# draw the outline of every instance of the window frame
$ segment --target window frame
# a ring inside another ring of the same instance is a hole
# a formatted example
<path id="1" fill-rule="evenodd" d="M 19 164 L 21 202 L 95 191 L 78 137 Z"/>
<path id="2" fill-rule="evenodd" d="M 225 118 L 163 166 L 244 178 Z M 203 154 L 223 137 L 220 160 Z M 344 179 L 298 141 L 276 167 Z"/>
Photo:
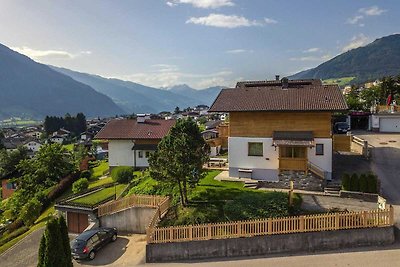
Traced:
<path id="1" fill-rule="evenodd" d="M 316 144 L 315 149 L 315 155 L 318 156 L 323 156 L 324 154 L 324 144 L 320 143 L 318 144 Z M 319 147 L 321 148 L 321 152 L 318 152 L 320 151 L 316 148 Z"/>
<path id="2" fill-rule="evenodd" d="M 263 157 L 264 155 L 263 142 L 248 142 L 248 156 L 255 157 Z M 260 145 L 261 143 L 261 154 L 250 154 L 250 146 L 255 144 L 256 144 Z"/>
<path id="3" fill-rule="evenodd" d="M 143 152 L 144 151 L 140 150 L 138 152 L 138 158 L 143 158 L 144 154 L 143 156 Z"/>

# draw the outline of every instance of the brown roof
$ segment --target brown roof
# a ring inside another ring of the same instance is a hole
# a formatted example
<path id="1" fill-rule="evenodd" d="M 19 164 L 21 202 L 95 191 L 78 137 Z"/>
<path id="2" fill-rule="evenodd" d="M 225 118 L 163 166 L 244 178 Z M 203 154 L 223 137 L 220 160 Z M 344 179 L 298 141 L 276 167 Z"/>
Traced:
<path id="1" fill-rule="evenodd" d="M 348 109 L 346 102 L 342 93 L 337 85 L 319 85 L 313 83 L 304 85 L 298 85 L 294 88 L 290 86 L 287 89 L 277 85 L 257 87 L 244 87 L 228 89 L 223 89 L 217 97 L 210 109 L 209 112 L 222 112 L 245 111 L 340 111 Z"/>
<path id="2" fill-rule="evenodd" d="M 167 135 L 171 127 L 175 124 L 175 120 L 155 120 L 153 119 L 147 120 L 143 123 L 139 123 L 134 119 L 127 119 L 119 120 L 115 119 L 108 122 L 98 133 L 95 137 L 95 139 L 160 139 Z"/>
<path id="3" fill-rule="evenodd" d="M 281 80 L 269 80 L 249 81 L 243 81 L 237 82 L 236 87 L 236 88 L 243 87 L 254 87 L 275 86 L 280 86 L 282 85 L 282 81 L 284 78 Z M 322 86 L 322 81 L 318 79 L 302 79 L 300 80 L 288 80 L 288 86 L 293 88 L 298 87 L 296 88 L 306 85 Z"/>

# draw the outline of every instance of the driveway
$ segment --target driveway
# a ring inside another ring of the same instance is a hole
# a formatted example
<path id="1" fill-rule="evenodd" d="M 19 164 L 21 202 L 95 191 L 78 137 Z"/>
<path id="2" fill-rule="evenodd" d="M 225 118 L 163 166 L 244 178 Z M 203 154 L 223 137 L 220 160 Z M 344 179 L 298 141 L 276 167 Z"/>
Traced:
<path id="1" fill-rule="evenodd" d="M 115 243 L 110 243 L 100 250 L 93 261 L 74 261 L 74 266 L 135 266 L 140 265 L 145 263 L 145 257 L 146 235 L 133 234 L 131 235 L 119 236 Z"/>
<path id="2" fill-rule="evenodd" d="M 388 201 L 388 202 L 396 205 L 400 205 L 400 134 L 382 134 L 362 133 L 356 135 L 366 140 L 373 146 L 372 153 L 371 170 L 380 177 L 382 194 Z"/>

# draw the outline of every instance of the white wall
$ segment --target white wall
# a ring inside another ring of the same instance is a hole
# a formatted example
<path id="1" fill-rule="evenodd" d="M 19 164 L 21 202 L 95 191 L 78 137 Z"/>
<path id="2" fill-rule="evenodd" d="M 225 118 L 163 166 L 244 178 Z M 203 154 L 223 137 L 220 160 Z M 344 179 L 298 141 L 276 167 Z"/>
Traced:
<path id="1" fill-rule="evenodd" d="M 258 138 L 236 137 L 228 137 L 229 157 L 229 166 L 237 168 L 262 169 L 278 169 L 279 165 L 278 159 L 279 155 L 279 149 L 272 146 L 272 138 Z M 248 142 L 263 142 L 263 157 L 253 156 L 248 156 Z"/>
<path id="2" fill-rule="evenodd" d="M 141 158 L 139 158 L 139 151 L 141 150 L 137 150 L 136 153 L 136 167 L 147 167 L 149 166 L 148 159 L 147 157 L 146 159 L 146 151 L 143 150 L 142 153 L 143 157 Z"/>
<path id="3" fill-rule="evenodd" d="M 324 155 L 316 155 L 316 149 L 315 147 L 306 149 L 308 150 L 308 158 L 309 162 L 310 162 L 322 169 L 328 172 L 332 172 L 332 151 L 333 147 L 332 143 L 332 139 L 328 138 L 314 138 L 315 144 L 324 144 Z"/>
<path id="4" fill-rule="evenodd" d="M 109 154 L 109 165 L 112 166 L 134 166 L 133 156 L 133 152 L 132 148 L 134 143 L 130 140 L 109 140 L 108 148 Z"/>
<path id="5" fill-rule="evenodd" d="M 236 168 L 263 169 L 279 169 L 279 148 L 272 147 L 272 138 L 258 138 L 236 137 L 229 137 L 228 141 L 229 149 L 229 166 Z M 315 138 L 315 144 L 324 144 L 324 155 L 315 155 L 315 147 L 311 148 L 307 148 L 308 156 L 308 160 L 320 168 L 328 172 L 332 172 L 332 139 L 328 138 Z M 248 142 L 263 142 L 263 157 L 252 156 L 248 156 Z M 269 157 L 269 160 L 265 159 Z"/>

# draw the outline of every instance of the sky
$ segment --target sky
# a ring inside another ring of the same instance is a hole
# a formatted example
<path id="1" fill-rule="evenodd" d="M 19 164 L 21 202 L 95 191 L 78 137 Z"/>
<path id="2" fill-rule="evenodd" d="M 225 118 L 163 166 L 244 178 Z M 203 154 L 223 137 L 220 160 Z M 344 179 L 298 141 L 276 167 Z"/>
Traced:
<path id="1" fill-rule="evenodd" d="M 316 66 L 345 51 L 368 44 L 377 38 L 400 32 L 400 0 L 394 0 L 235 0 L 56 0 L 0 0 L 0 43 L 28 56 L 39 62 L 67 68 L 82 72 L 123 79 L 155 87 L 167 87 L 185 83 L 197 89 L 218 85 L 232 86 L 239 80 L 256 80 L 273 79 L 277 73 L 282 77 Z"/>

